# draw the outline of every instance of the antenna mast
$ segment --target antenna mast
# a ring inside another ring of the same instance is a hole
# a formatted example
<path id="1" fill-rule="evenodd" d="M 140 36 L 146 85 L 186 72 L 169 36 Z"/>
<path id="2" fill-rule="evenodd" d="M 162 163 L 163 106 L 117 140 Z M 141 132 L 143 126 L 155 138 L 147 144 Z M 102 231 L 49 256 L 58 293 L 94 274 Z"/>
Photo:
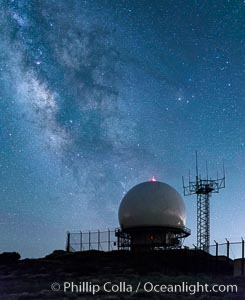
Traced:
<path id="1" fill-rule="evenodd" d="M 210 198 L 212 193 L 218 193 L 220 189 L 225 188 L 225 177 L 224 162 L 223 165 L 223 177 L 215 179 L 208 178 L 208 174 L 207 161 L 206 164 L 206 169 L 207 173 L 206 175 L 206 179 L 202 179 L 198 172 L 198 163 L 197 150 L 196 153 L 196 180 L 192 182 L 189 175 L 189 182 L 186 187 L 184 183 L 184 178 L 182 178 L 183 183 L 184 195 L 187 196 L 195 194 L 197 195 L 197 248 L 209 253 L 210 239 Z"/>

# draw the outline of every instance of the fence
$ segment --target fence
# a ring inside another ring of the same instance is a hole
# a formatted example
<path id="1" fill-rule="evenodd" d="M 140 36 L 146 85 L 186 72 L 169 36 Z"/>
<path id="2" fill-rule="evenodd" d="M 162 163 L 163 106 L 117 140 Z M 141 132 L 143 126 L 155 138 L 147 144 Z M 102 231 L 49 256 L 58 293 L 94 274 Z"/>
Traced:
<path id="1" fill-rule="evenodd" d="M 109 230 L 103 231 L 98 230 L 96 231 L 79 232 L 73 233 L 67 232 L 67 242 L 66 249 L 68 252 L 85 251 L 89 250 L 108 251 L 116 250 L 118 249 L 117 244 L 117 239 L 115 235 L 115 233 L 116 229 L 112 230 L 108 229 Z"/>
<path id="2" fill-rule="evenodd" d="M 118 229 L 111 230 L 110 229 L 103 231 L 98 230 L 96 231 L 79 232 L 73 233 L 67 232 L 67 242 L 66 249 L 68 252 L 85 251 L 90 250 L 107 251 L 118 250 L 119 247 L 117 238 L 115 234 Z M 245 241 L 243 240 L 236 242 L 231 242 L 227 240 L 225 243 L 217 243 L 216 241 L 214 245 L 210 245 L 209 249 L 209 253 L 214 256 L 224 256 L 231 259 L 235 259 L 242 258 L 244 262 L 245 254 Z"/>
<path id="3" fill-rule="evenodd" d="M 245 251 L 244 253 L 245 247 L 245 241 L 242 239 L 241 241 L 235 242 L 231 242 L 226 239 L 226 242 L 224 243 L 217 243 L 215 240 L 215 244 L 210 246 L 209 251 L 210 254 L 214 256 L 226 256 L 227 258 L 234 259 L 242 258 L 244 260 L 245 255 L 244 257 Z"/>

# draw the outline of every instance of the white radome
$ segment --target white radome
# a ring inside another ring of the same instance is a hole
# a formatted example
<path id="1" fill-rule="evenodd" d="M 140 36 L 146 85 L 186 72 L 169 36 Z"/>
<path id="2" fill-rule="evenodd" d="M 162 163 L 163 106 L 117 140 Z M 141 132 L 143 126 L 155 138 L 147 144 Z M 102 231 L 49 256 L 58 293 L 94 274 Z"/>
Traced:
<path id="1" fill-rule="evenodd" d="M 163 227 L 182 228 L 185 226 L 186 212 L 185 205 L 181 196 L 174 188 L 167 184 L 157 181 L 149 181 L 137 185 L 130 189 L 121 201 L 118 214 L 120 225 L 122 229 L 128 229 L 142 227 Z"/>

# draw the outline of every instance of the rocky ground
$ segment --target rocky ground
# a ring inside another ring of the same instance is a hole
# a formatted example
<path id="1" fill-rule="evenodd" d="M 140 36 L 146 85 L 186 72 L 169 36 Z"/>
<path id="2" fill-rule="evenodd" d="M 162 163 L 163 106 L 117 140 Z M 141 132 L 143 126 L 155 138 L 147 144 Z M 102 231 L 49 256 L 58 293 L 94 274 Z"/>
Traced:
<path id="1" fill-rule="evenodd" d="M 193 256 L 193 264 L 186 258 L 182 265 L 178 262 L 182 260 L 181 253 L 178 253 L 174 256 L 169 257 L 163 252 L 155 255 L 149 254 L 140 254 L 120 253 L 119 251 L 107 253 L 92 251 L 73 253 L 67 253 L 63 251 L 55 251 L 54 253 L 44 258 L 19 260 L 17 256 L 11 260 L 11 257 L 0 257 L 0 299 L 7 300 L 24 299 L 22 300 L 35 299 L 133 299 L 216 299 L 245 299 L 245 277 L 234 278 L 228 269 L 224 269 L 223 275 L 220 268 L 217 273 L 201 264 L 205 271 L 204 273 L 199 267 L 198 263 Z M 216 284 L 224 285 L 231 284 L 236 284 L 238 289 L 238 293 L 218 292 L 201 292 L 201 284 L 206 285 L 209 290 Z M 199 285 L 200 292 L 195 293 L 194 289 Z M 187 292 L 179 292 L 180 287 L 184 287 Z M 173 285 L 178 285 L 175 292 Z M 156 292 L 149 292 L 155 287 Z M 162 284 L 162 291 L 159 289 Z"/>

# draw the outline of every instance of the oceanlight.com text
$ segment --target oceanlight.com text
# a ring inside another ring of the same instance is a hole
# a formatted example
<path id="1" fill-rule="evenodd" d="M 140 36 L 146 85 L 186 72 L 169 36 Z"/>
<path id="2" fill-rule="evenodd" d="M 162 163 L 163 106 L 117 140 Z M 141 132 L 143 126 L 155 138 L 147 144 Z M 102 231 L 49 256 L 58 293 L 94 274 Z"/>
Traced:
<path id="1" fill-rule="evenodd" d="M 210 284 L 197 282 L 191 284 L 187 282 L 182 282 L 179 284 L 166 284 L 162 283 L 158 284 L 150 282 L 139 282 L 134 285 L 124 281 L 120 282 L 112 282 L 108 281 L 100 284 L 96 284 L 88 281 L 82 282 L 65 282 L 61 283 L 55 282 L 51 284 L 51 289 L 55 292 L 62 291 L 66 293 L 83 293 L 95 295 L 100 292 L 109 293 L 130 293 L 134 292 L 136 293 L 140 292 L 151 293 L 183 293 L 191 295 L 198 293 L 237 293 L 238 289 L 237 285 L 229 284 L 225 285 L 221 284 Z"/>

